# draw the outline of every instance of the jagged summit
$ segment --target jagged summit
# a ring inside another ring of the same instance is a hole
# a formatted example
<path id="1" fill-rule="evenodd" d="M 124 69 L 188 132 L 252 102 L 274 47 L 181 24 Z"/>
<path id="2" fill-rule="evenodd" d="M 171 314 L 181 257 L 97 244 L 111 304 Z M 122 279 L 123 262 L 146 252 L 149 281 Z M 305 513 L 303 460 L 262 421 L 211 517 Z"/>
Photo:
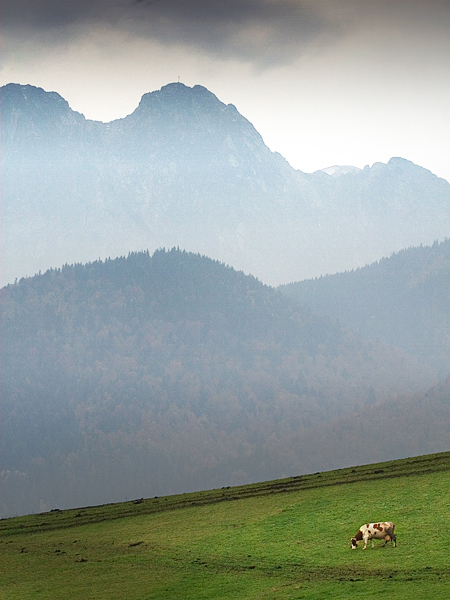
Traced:
<path id="1" fill-rule="evenodd" d="M 15 126 L 25 119 L 29 122 L 31 119 L 35 120 L 42 119 L 46 116 L 56 117 L 58 115 L 66 114 L 71 111 L 68 102 L 55 92 L 46 92 L 41 88 L 36 87 L 29 85 L 25 85 L 10 83 L 1 88 L 0 99 L 0 106 L 2 122 L 2 129 L 8 129 Z"/>
<path id="2" fill-rule="evenodd" d="M 57 92 L 47 92 L 42 88 L 27 84 L 9 83 L 1 88 L 1 92 L 0 101 L 2 102 L 12 97 L 17 101 L 21 99 L 25 101 L 31 101 L 34 99 L 38 99 L 45 102 L 56 100 L 68 106 L 68 102 L 61 97 Z"/>
<path id="3" fill-rule="evenodd" d="M 73 110 L 59 94 L 28 85 L 10 84 L 0 89 L 2 127 L 0 131 L 1 148 L 2 216 L 0 236 L 3 283 L 66 263 L 83 262 L 121 255 L 137 250 L 176 246 L 223 261 L 270 284 L 278 284 L 361 266 L 408 246 L 424 244 L 447 237 L 450 229 L 450 184 L 404 159 L 393 159 L 388 163 L 346 172 L 342 177 L 328 176 L 321 171 L 307 175 L 292 168 L 284 158 L 270 150 L 252 124 L 231 104 L 225 104 L 204 86 L 171 83 L 143 96 L 134 113 L 109 123 L 88 120 Z"/>
<path id="4" fill-rule="evenodd" d="M 41 114 L 47 112 L 55 112 L 55 114 L 65 114 L 72 113 L 80 115 L 70 108 L 69 104 L 61 95 L 56 92 L 46 92 L 44 89 L 27 84 L 22 84 L 10 83 L 0 88 L 0 106 L 2 110 L 2 120 L 12 112 L 16 114 L 22 111 L 30 112 L 31 110 L 37 111 Z"/>
<path id="5" fill-rule="evenodd" d="M 26 161 L 25 157 L 27 153 L 40 154 L 46 154 L 46 161 L 55 151 L 59 153 L 61 145 L 67 147 L 70 137 L 77 136 L 84 130 L 87 122 L 84 116 L 70 108 L 69 103 L 56 92 L 47 92 L 41 88 L 30 85 L 14 84 L 8 84 L 0 89 L 0 103 L 1 125 L 0 134 L 3 165 L 9 161 L 11 156 L 8 152 L 9 147 L 16 161 L 22 158 Z M 16 153 L 23 156 L 15 156 Z"/>
<path id="6" fill-rule="evenodd" d="M 348 165 L 335 165 L 319 170 L 322 172 L 332 176 L 338 176 L 349 173 L 355 173 L 361 170 L 357 167 Z"/>
<path id="7" fill-rule="evenodd" d="M 196 96 L 197 97 L 202 97 L 213 98 L 215 101 L 220 102 L 214 94 L 205 87 L 197 84 L 192 87 L 186 85 L 180 82 L 173 82 L 161 87 L 161 89 L 159 90 L 147 93 L 142 96 L 141 102 L 149 98 L 158 97 L 162 97 L 183 98 Z"/>
<path id="8" fill-rule="evenodd" d="M 147 111 L 151 111 L 155 112 L 160 111 L 173 114 L 180 113 L 187 115 L 193 111 L 201 111 L 207 114 L 214 113 L 218 115 L 222 112 L 226 113 L 229 111 L 237 113 L 236 108 L 232 105 L 226 105 L 219 100 L 215 95 L 206 88 L 200 85 L 189 87 L 181 83 L 177 82 L 168 84 L 159 90 L 147 93 L 143 95 L 136 110 L 132 114 L 141 114 Z M 245 119 L 240 114 L 240 119 Z"/>
<path id="9" fill-rule="evenodd" d="M 208 137 L 215 136 L 239 136 L 243 134 L 258 144 L 263 144 L 262 138 L 249 121 L 239 113 L 234 105 L 221 102 L 215 95 L 206 88 L 200 85 L 189 87 L 179 82 L 169 84 L 156 91 L 144 94 L 136 110 L 125 119 L 131 120 L 142 119 L 150 121 L 153 128 L 161 126 L 165 129 L 157 135 L 163 135 L 174 128 L 183 131 L 183 135 L 190 137 L 190 133 L 196 133 L 199 128 L 203 129 L 203 133 Z"/>

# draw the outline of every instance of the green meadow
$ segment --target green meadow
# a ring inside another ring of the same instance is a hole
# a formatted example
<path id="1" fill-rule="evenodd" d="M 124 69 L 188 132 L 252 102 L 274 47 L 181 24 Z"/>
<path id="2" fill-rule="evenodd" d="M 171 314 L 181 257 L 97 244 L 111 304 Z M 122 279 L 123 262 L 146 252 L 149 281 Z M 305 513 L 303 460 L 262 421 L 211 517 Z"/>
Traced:
<path id="1" fill-rule="evenodd" d="M 450 452 L 238 487 L 108 505 L 52 512 L 0 520 L 0 597 L 6 600 L 154 600 L 159 599 L 182 600 L 240 599 L 250 600 L 375 598 L 386 596 L 400 600 L 450 599 Z M 350 539 L 364 522 L 390 519 L 396 523 L 397 548 L 375 541 L 375 548 L 351 550 Z"/>

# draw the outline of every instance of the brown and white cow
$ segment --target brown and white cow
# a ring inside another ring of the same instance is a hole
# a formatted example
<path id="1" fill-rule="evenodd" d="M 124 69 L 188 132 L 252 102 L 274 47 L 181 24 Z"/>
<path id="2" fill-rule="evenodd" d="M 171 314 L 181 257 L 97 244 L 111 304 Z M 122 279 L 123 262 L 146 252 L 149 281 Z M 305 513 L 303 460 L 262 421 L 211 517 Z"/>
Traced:
<path id="1" fill-rule="evenodd" d="M 395 525 L 391 522 L 380 522 L 376 523 L 372 523 L 361 526 L 358 533 L 351 539 L 352 549 L 356 549 L 359 541 L 364 540 L 364 545 L 363 549 L 366 549 L 368 540 L 372 540 L 372 549 L 374 545 L 373 539 L 385 539 L 383 546 L 387 544 L 388 541 L 392 541 L 395 548 L 396 544 L 396 536 L 394 533 Z"/>

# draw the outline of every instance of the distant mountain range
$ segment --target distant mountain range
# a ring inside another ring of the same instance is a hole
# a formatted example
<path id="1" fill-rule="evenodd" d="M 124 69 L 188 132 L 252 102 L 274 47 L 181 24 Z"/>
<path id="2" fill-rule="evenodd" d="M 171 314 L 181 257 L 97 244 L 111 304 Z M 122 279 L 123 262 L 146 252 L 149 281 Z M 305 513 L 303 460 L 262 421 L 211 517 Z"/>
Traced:
<path id="1" fill-rule="evenodd" d="M 427 392 L 389 399 L 362 408 L 352 415 L 344 415 L 325 426 L 310 430 L 303 439 L 310 452 L 321 452 L 325 446 L 346 465 L 356 458 L 352 450 L 358 447 L 358 460 L 364 462 L 383 460 L 395 447 L 398 456 L 412 456 L 419 447 L 422 454 L 430 447 L 446 449 L 450 446 L 450 240 L 428 246 L 412 247 L 356 270 L 280 286 L 279 290 L 292 300 L 296 300 L 303 309 L 308 307 L 332 321 L 349 328 L 364 339 L 387 345 L 392 351 L 397 348 L 416 358 L 422 367 L 437 369 L 437 383 Z M 351 446 L 342 432 L 351 432 Z M 371 444 L 376 438 L 379 444 Z"/>
<path id="2" fill-rule="evenodd" d="M 2 222 L 1 226 L 2 283 L 67 263 L 86 262 L 148 249 L 179 247 L 218 259 L 274 285 L 361 266 L 409 246 L 445 239 L 450 229 L 450 184 L 427 170 L 399 157 L 360 170 L 350 167 L 332 167 L 309 175 L 293 169 L 281 155 L 271 152 L 253 126 L 231 105 L 225 105 L 204 87 L 174 83 L 143 96 L 137 109 L 129 116 L 106 124 L 87 120 L 81 114 L 74 112 L 60 95 L 28 85 L 8 84 L 0 89 Z"/>
<path id="3" fill-rule="evenodd" d="M 101 503 L 245 483 L 392 458 L 443 450 L 448 437 L 450 417 L 446 385 L 432 392 L 433 413 L 422 396 L 437 380 L 437 369 L 424 360 L 383 343 L 364 339 L 328 316 L 322 316 L 253 278 L 209 258 L 175 250 L 133 253 L 127 257 L 65 267 L 4 287 L 0 299 L 0 382 L 2 401 L 0 516 Z M 423 436 L 423 423 L 435 433 Z M 444 319 L 440 332 L 448 333 Z"/>
<path id="4" fill-rule="evenodd" d="M 435 366 L 444 378 L 450 371 L 450 239 L 433 245 L 409 248 L 360 269 L 289 284 L 279 288 L 283 293 L 305 305 L 355 331 L 367 339 L 374 339 L 402 349 L 419 360 Z"/>

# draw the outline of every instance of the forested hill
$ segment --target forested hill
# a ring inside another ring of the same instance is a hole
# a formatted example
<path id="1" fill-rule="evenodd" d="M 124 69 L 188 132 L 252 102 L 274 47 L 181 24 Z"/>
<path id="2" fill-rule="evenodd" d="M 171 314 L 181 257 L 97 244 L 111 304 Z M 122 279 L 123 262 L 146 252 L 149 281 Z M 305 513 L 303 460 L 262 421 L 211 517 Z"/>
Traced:
<path id="1" fill-rule="evenodd" d="M 428 246 L 412 247 L 360 269 L 296 283 L 280 287 L 284 294 L 314 308 L 369 338 L 378 339 L 402 348 L 424 361 L 431 362 L 440 369 L 444 376 L 450 372 L 450 240 Z"/>
<path id="2" fill-rule="evenodd" d="M 175 250 L 131 254 L 126 258 L 65 267 L 12 284 L 1 290 L 2 490 L 2 515 L 107 502 L 271 479 L 286 474 L 341 466 L 330 439 L 323 455 L 316 446 L 311 453 L 302 441 L 308 433 L 373 404 L 432 385 L 434 373 L 402 353 L 359 338 L 328 318 L 323 318 L 249 276 L 204 257 Z"/>

